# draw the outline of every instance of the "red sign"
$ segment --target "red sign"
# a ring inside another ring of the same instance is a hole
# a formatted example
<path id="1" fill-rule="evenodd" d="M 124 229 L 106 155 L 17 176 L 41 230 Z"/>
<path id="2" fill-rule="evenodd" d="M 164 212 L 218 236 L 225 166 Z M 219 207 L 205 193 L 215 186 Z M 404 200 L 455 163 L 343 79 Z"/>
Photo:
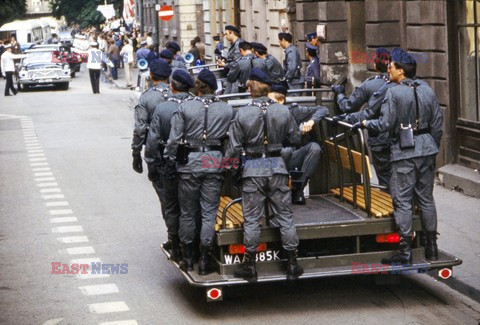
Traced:
<path id="1" fill-rule="evenodd" d="M 158 15 L 160 19 L 164 21 L 168 21 L 171 20 L 174 15 L 174 12 L 172 7 L 167 5 L 163 5 L 158 12 Z"/>

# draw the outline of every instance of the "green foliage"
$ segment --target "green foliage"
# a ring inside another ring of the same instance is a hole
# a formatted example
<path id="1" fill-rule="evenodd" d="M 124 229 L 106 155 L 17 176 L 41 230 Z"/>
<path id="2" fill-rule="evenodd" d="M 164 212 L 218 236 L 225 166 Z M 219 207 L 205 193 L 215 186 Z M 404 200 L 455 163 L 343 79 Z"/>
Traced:
<path id="1" fill-rule="evenodd" d="M 12 21 L 18 19 L 22 19 L 26 13 L 26 0 L 2 0 L 0 7 L 0 26 L 4 24 Z"/>

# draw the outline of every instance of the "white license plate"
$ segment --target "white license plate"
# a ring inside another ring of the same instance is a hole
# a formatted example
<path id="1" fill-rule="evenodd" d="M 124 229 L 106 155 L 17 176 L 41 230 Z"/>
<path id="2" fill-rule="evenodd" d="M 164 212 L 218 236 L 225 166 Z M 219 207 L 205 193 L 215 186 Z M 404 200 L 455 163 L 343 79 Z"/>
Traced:
<path id="1" fill-rule="evenodd" d="M 280 260 L 280 251 L 278 250 L 268 250 L 264 252 L 260 252 L 256 253 L 256 262 L 262 262 Z M 243 255 L 238 255 L 224 254 L 225 264 L 230 265 L 235 264 L 239 264 L 243 262 Z"/>
<path id="2" fill-rule="evenodd" d="M 52 79 L 42 79 L 41 82 L 44 83 L 50 83 L 54 80 Z"/>

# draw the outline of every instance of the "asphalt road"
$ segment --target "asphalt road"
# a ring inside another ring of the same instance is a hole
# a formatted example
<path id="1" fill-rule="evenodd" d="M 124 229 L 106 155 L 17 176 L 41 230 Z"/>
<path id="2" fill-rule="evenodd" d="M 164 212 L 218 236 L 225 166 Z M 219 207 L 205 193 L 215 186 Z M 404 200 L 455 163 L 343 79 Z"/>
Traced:
<path id="1" fill-rule="evenodd" d="M 220 303 L 206 303 L 204 291 L 190 287 L 160 251 L 160 243 L 166 239 L 166 232 L 155 193 L 146 177 L 132 171 L 130 146 L 133 124 L 133 112 L 127 101 L 132 92 L 101 84 L 100 95 L 92 95 L 84 66 L 66 92 L 48 88 L 36 89 L 10 97 L 0 97 L 0 323 L 5 324 L 316 324 L 345 324 L 478 324 L 480 319 L 480 305 L 427 275 L 404 276 L 399 284 L 376 285 L 373 277 L 360 276 L 301 281 L 293 284 L 262 284 L 225 289 L 226 300 Z M 87 263 L 92 260 L 108 264 L 128 264 L 126 274 L 94 275 L 52 274 L 52 263 Z"/>

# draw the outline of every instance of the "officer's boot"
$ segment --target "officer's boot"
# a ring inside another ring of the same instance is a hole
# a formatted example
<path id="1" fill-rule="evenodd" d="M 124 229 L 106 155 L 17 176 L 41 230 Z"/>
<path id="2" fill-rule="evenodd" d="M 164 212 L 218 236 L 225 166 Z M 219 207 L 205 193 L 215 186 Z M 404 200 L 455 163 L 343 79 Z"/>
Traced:
<path id="1" fill-rule="evenodd" d="M 182 260 L 179 265 L 180 269 L 186 272 L 189 271 L 193 271 L 194 262 L 193 255 L 193 245 L 191 242 L 190 244 L 182 243 L 181 247 L 182 249 Z"/>
<path id="2" fill-rule="evenodd" d="M 437 237 L 437 231 L 432 231 L 434 232 L 426 232 L 427 243 L 425 247 L 425 256 L 427 260 L 433 261 L 437 261 L 438 259 Z"/>
<path id="3" fill-rule="evenodd" d="M 256 269 L 255 258 L 256 254 L 255 253 L 245 252 L 244 256 L 244 260 L 240 268 L 234 271 L 234 277 L 246 279 L 249 282 L 256 282 L 257 280 L 257 274 Z"/>
<path id="4" fill-rule="evenodd" d="M 298 205 L 303 205 L 307 202 L 305 202 L 304 191 L 304 187 L 305 183 L 303 182 L 292 181 L 292 203 Z"/>
<path id="5" fill-rule="evenodd" d="M 302 267 L 297 264 L 297 250 L 293 249 L 295 250 L 286 250 L 287 260 L 287 273 L 286 271 L 287 276 L 287 280 L 293 280 L 297 279 L 300 275 L 302 275 L 304 271 Z"/>
<path id="6" fill-rule="evenodd" d="M 168 250 L 166 251 L 171 251 L 172 245 L 172 243 L 169 236 L 168 240 L 163 243 L 162 244 L 163 249 Z"/>
<path id="7" fill-rule="evenodd" d="M 411 240 L 411 236 L 402 236 L 400 240 L 400 246 L 398 250 L 390 257 L 386 258 L 383 258 L 381 261 L 382 264 L 412 264 Z"/>
<path id="8" fill-rule="evenodd" d="M 181 249 L 180 244 L 180 240 L 178 236 L 179 235 L 169 235 L 169 240 L 171 244 L 170 257 L 170 259 L 178 263 L 179 262 L 181 261 L 182 257 Z"/>
<path id="9" fill-rule="evenodd" d="M 199 270 L 199 275 L 206 275 L 216 271 L 216 270 L 213 259 L 212 252 L 212 247 L 210 246 L 203 246 L 203 244 L 200 248 Z"/>

